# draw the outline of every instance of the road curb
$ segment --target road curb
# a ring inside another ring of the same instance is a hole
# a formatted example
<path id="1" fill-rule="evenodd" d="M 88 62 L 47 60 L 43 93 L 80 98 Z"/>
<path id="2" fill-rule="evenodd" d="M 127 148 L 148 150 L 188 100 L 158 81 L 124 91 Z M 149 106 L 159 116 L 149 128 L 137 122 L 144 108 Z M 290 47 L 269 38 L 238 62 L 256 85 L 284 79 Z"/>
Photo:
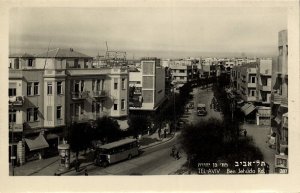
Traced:
<path id="1" fill-rule="evenodd" d="M 152 147 L 165 143 L 171 140 L 175 137 L 176 133 L 172 135 L 173 136 L 168 139 L 164 141 L 159 142 L 155 144 L 144 147 L 139 149 L 142 150 Z"/>

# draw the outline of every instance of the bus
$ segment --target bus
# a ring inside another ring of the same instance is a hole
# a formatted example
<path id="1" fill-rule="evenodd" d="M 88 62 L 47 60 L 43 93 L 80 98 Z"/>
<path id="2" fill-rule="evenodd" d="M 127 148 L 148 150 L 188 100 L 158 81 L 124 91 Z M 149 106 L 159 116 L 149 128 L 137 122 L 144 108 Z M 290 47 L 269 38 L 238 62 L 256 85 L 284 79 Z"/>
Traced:
<path id="1" fill-rule="evenodd" d="M 127 159 L 131 159 L 134 155 L 135 156 L 139 155 L 139 147 L 137 139 L 127 138 L 121 140 L 106 144 L 103 145 L 96 149 L 95 156 L 95 165 L 106 167 L 111 164 L 114 163 Z"/>

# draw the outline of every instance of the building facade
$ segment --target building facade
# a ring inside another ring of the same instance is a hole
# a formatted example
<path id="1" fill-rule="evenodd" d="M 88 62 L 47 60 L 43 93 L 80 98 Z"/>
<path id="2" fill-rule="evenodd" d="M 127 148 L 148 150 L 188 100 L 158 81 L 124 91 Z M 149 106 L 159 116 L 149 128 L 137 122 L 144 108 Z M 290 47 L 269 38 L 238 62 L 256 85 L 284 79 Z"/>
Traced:
<path id="1" fill-rule="evenodd" d="M 272 112 L 271 123 L 272 129 L 276 136 L 275 145 L 276 150 L 275 161 L 275 173 L 288 173 L 288 39 L 287 30 L 279 31 L 278 40 L 278 50 L 279 52 L 277 65 L 273 65 L 273 73 L 272 77 L 273 83 L 271 98 L 271 104 Z"/>
<path id="2" fill-rule="evenodd" d="M 166 99 L 165 92 L 165 68 L 160 65 L 160 60 L 156 58 L 142 58 L 141 61 L 141 67 L 129 72 L 129 85 L 134 88 L 131 94 L 130 106 L 130 110 L 148 110 L 152 111 L 157 109 Z"/>
<path id="3" fill-rule="evenodd" d="M 68 136 L 68 126 L 74 122 L 87 122 L 105 116 L 120 118 L 128 115 L 128 73 L 126 68 L 118 67 L 92 68 L 92 57 L 86 55 L 75 51 L 72 49 L 62 49 L 58 48 L 44 53 L 33 56 L 29 55 L 12 55 L 9 59 L 10 63 L 9 76 L 9 115 L 10 135 L 12 150 L 15 156 L 17 154 L 15 148 L 22 152 L 26 151 L 26 158 L 38 156 L 43 157 L 44 152 L 51 148 L 56 149 L 62 138 Z M 22 163 L 26 160 L 21 156 L 17 156 L 17 160 Z"/>

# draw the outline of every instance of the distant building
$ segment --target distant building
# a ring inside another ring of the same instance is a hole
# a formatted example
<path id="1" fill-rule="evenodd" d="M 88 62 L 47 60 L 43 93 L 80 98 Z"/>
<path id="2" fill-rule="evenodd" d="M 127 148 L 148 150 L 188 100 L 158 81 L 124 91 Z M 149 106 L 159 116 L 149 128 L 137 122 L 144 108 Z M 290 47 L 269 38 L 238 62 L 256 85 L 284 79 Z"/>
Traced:
<path id="1" fill-rule="evenodd" d="M 28 54 L 22 55 L 12 55 L 8 58 L 10 62 L 9 77 L 9 114 L 10 132 L 15 134 L 10 139 L 10 144 L 19 151 L 17 158 L 19 162 L 24 162 L 25 157 L 19 153 L 25 151 L 28 161 L 37 154 L 42 158 L 44 153 L 53 148 L 57 151 L 57 146 L 62 138 L 68 136 L 68 126 L 73 122 L 87 122 L 103 116 L 120 117 L 128 116 L 128 73 L 126 68 L 116 67 L 96 68 L 92 68 L 92 57 L 86 55 L 71 49 L 64 49 L 58 48 L 44 53 L 33 56 Z M 26 141 L 26 145 L 21 141 Z"/>
<path id="2" fill-rule="evenodd" d="M 271 122 L 272 129 L 276 137 L 275 144 L 276 149 L 275 162 L 275 173 L 287 173 L 288 171 L 288 110 L 288 39 L 287 30 L 279 31 L 278 40 L 278 48 L 279 52 L 278 59 L 278 64 L 273 66 L 273 71 L 272 80 L 274 80 L 272 89 L 271 98 L 272 117 Z"/>
<path id="3" fill-rule="evenodd" d="M 173 60 L 169 66 L 169 67 L 171 70 L 172 75 L 173 79 L 172 83 L 175 84 L 180 84 L 182 85 L 188 82 L 190 82 L 194 80 L 197 80 L 198 72 L 196 64 L 194 64 L 192 60 Z"/>

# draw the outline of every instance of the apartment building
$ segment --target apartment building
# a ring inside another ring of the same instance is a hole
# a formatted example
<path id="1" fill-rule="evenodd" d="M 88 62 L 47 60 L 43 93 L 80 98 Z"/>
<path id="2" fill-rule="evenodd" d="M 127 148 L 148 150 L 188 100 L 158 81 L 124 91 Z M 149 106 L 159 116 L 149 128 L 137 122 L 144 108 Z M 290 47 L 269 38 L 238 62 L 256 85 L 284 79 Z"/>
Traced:
<path id="1" fill-rule="evenodd" d="M 160 65 L 160 60 L 154 57 L 155 58 L 141 58 L 141 67 L 136 69 L 129 72 L 129 85 L 133 88 L 133 93 L 131 94 L 130 105 L 129 109 L 134 111 L 137 110 L 155 111 L 166 99 L 165 92 L 165 68 Z"/>
<path id="2" fill-rule="evenodd" d="M 250 64 L 246 64 L 242 66 L 236 66 L 232 68 L 231 75 L 231 80 L 233 88 L 236 89 L 237 92 L 245 102 L 255 102 L 256 100 L 256 83 L 257 65 L 256 63 L 252 63 Z"/>
<path id="3" fill-rule="evenodd" d="M 169 67 L 171 70 L 172 76 L 173 78 L 172 83 L 175 84 L 180 84 L 182 85 L 188 82 L 190 82 L 197 79 L 197 74 L 198 72 L 196 64 L 194 64 L 192 60 L 174 60 L 170 63 Z"/>
<path id="4" fill-rule="evenodd" d="M 273 69 L 272 82 L 271 105 L 272 112 L 271 121 L 272 130 L 276 136 L 275 145 L 276 149 L 275 162 L 275 173 L 288 173 L 288 39 L 287 30 L 281 30 L 278 35 L 278 50 L 279 52 L 277 65 L 273 64 Z"/>
<path id="5" fill-rule="evenodd" d="M 33 56 L 28 54 L 18 55 L 11 55 L 9 58 L 10 63 L 9 76 L 9 104 L 10 144 L 13 152 L 17 157 L 18 162 L 23 163 L 25 158 L 24 151 L 27 159 L 36 155 L 42 158 L 44 152 L 52 147 L 57 150 L 57 146 L 61 138 L 68 136 L 68 126 L 73 122 L 85 122 L 96 119 L 103 116 L 120 117 L 128 116 L 128 73 L 126 68 L 118 67 L 92 68 L 92 57 L 86 55 L 71 49 L 63 49 L 59 48 Z"/>

